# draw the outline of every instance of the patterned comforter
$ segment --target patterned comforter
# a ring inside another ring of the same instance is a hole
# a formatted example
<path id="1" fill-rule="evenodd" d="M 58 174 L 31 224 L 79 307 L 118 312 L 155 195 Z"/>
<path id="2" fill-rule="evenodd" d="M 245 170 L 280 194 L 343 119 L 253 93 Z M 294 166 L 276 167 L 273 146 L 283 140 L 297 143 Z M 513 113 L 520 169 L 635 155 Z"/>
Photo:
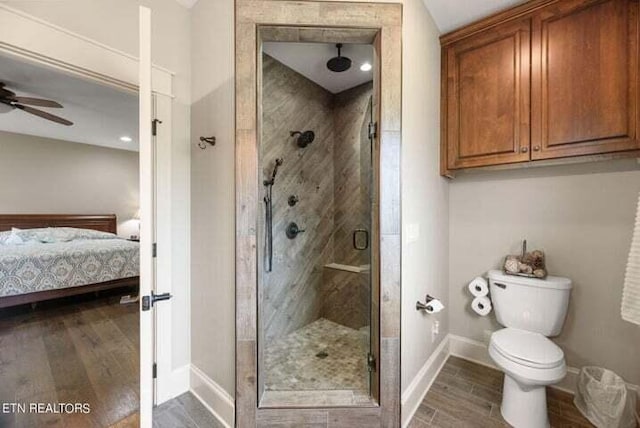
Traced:
<path id="1" fill-rule="evenodd" d="M 21 245 L 0 245 L 0 298 L 15 295 L 55 289 L 74 287 L 131 277 L 139 276 L 139 243 L 113 237 L 113 239 L 82 239 L 65 242 L 44 243 L 40 242 L 31 242 Z"/>

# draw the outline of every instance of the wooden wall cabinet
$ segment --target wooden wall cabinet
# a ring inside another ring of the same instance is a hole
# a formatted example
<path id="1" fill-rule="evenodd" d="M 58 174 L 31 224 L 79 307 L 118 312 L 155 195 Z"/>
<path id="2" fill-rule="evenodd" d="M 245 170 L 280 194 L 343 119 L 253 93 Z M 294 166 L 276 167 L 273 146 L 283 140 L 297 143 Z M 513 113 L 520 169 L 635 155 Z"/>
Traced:
<path id="1" fill-rule="evenodd" d="M 442 146 L 441 173 L 448 176 L 460 169 L 522 163 L 589 155 L 638 154 L 640 147 L 639 77 L 638 0 L 534 0 L 448 34 L 442 37 Z"/>

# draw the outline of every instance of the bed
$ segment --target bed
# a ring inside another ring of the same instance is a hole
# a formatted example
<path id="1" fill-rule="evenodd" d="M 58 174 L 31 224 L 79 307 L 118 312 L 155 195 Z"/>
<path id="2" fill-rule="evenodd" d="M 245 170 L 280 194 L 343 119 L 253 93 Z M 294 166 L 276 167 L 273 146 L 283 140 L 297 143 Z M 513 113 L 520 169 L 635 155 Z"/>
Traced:
<path id="1" fill-rule="evenodd" d="M 0 215 L 0 308 L 3 308 L 69 296 L 122 287 L 133 287 L 139 285 L 139 243 L 116 237 L 116 215 Z M 20 234 L 25 243 L 6 242 L 12 228 L 22 229 Z"/>

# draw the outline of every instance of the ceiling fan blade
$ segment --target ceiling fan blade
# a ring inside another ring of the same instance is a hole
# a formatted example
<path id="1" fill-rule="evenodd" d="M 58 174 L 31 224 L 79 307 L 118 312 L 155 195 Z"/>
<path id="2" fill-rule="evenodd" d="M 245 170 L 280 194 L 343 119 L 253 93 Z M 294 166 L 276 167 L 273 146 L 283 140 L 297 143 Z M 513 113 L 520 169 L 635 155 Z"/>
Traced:
<path id="1" fill-rule="evenodd" d="M 43 118 L 60 124 L 68 126 L 73 125 L 73 122 L 67 120 L 58 116 L 51 114 L 47 112 L 30 107 L 19 104 L 13 104 L 14 107 L 29 113 Z"/>
<path id="2" fill-rule="evenodd" d="M 4 88 L 5 87 L 0 87 L 0 97 L 6 97 L 10 98 L 15 96 L 15 93 L 9 90 Z"/>
<path id="3" fill-rule="evenodd" d="M 43 107 L 58 108 L 63 108 L 63 106 L 55 101 L 43 99 L 27 97 L 13 96 L 11 100 L 19 103 Z"/>

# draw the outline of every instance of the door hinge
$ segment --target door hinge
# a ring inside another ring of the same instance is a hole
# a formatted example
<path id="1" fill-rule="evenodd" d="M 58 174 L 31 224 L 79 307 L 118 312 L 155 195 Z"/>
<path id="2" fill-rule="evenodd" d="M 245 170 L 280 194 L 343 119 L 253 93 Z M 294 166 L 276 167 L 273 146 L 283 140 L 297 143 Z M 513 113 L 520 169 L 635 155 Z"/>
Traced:
<path id="1" fill-rule="evenodd" d="M 157 243 L 153 243 L 152 246 L 152 257 L 155 258 L 157 257 Z"/>
<path id="2" fill-rule="evenodd" d="M 368 371 L 371 372 L 375 372 L 376 370 L 376 359 L 374 355 L 370 353 L 368 353 L 367 357 L 367 361 Z"/>
<path id="3" fill-rule="evenodd" d="M 158 119 L 153 119 L 152 122 L 152 136 L 157 136 L 157 126 L 158 124 L 162 124 L 162 121 Z"/>
<path id="4" fill-rule="evenodd" d="M 157 377 L 157 363 L 154 362 L 153 364 L 152 371 L 152 375 L 153 379 L 156 379 Z"/>
<path id="5" fill-rule="evenodd" d="M 368 133 L 369 139 L 373 139 L 377 137 L 377 123 L 375 122 L 370 122 L 368 128 Z"/>

